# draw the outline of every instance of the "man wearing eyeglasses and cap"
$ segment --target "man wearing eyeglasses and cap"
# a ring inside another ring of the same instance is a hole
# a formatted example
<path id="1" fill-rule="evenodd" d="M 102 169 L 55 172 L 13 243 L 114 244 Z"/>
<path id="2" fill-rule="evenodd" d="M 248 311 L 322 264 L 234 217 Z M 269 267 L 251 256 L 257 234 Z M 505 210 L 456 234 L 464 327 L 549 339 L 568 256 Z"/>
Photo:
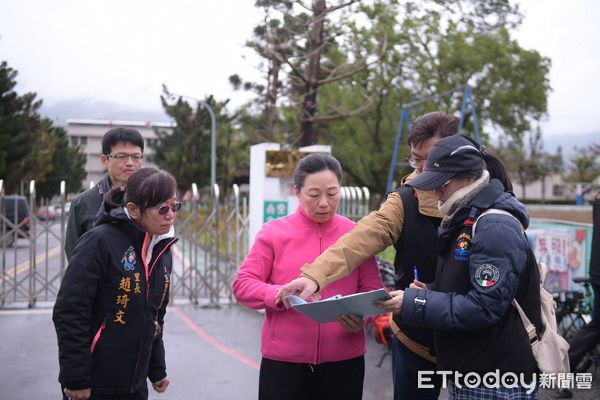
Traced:
<path id="1" fill-rule="evenodd" d="M 433 192 L 417 190 L 405 185 L 421 174 L 431 147 L 443 138 L 457 134 L 459 121 L 455 116 L 438 111 L 425 114 L 414 120 L 409 132 L 408 140 L 410 155 L 407 160 L 414 171 L 402 180 L 402 185 L 388 196 L 378 210 L 371 213 L 359 221 L 354 229 L 339 239 L 313 262 L 302 267 L 302 276 L 282 287 L 278 298 L 283 302 L 288 294 L 295 294 L 305 298 L 329 284 L 351 273 L 358 265 L 392 245 L 397 249 L 394 264 L 396 277 L 395 290 L 406 289 L 415 279 L 427 283 L 434 281 L 437 262 L 435 250 L 438 237 L 437 231 L 442 216 L 437 207 L 437 199 Z M 433 348 L 433 335 L 431 330 L 408 326 L 395 318 L 389 322 L 395 335 L 393 343 L 392 363 L 394 391 L 394 400 L 438 399 L 442 380 L 437 376 L 433 376 L 431 388 L 418 388 L 418 370 L 432 371 L 436 370 L 436 358 Z"/>
<path id="2" fill-rule="evenodd" d="M 139 131 L 133 128 L 117 127 L 106 132 L 102 140 L 102 154 L 99 158 L 107 172 L 95 186 L 78 195 L 72 203 L 69 214 L 65 240 L 65 254 L 69 261 L 77 241 L 83 234 L 92 228 L 102 202 L 103 195 L 114 187 L 126 187 L 129 177 L 142 166 L 144 146 L 144 141 Z"/>

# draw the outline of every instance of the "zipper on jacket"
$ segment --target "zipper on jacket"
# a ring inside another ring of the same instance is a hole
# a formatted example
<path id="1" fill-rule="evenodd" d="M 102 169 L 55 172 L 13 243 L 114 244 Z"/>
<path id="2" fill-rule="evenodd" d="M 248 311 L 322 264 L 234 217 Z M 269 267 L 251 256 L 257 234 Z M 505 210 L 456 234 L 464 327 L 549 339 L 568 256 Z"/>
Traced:
<path id="1" fill-rule="evenodd" d="M 134 393 L 134 389 L 136 377 L 137 372 L 139 363 L 139 353 L 138 351 L 138 356 L 136 360 L 136 363 L 134 368 L 134 372 L 131 385 L 130 392 L 132 394 Z"/>
<path id="2" fill-rule="evenodd" d="M 317 364 L 319 360 L 320 344 L 320 330 L 321 324 L 317 322 L 316 346 L 315 348 L 314 363 L 312 364 Z"/>
<path id="3" fill-rule="evenodd" d="M 322 254 L 323 252 L 323 246 L 322 242 L 323 234 L 323 228 L 321 224 L 319 224 L 318 227 L 319 246 L 319 254 Z"/>
<path id="4" fill-rule="evenodd" d="M 163 271 L 165 279 L 165 286 L 163 289 L 163 294 L 161 298 L 161 300 L 156 310 L 155 321 L 158 325 L 158 315 L 166 297 L 167 293 L 167 289 L 168 289 L 170 285 L 170 281 L 166 266 L 163 265 Z"/>
<path id="5" fill-rule="evenodd" d="M 149 233 L 145 233 L 144 240 L 142 246 L 141 256 L 145 274 L 146 282 L 146 295 L 144 305 L 142 320 L 142 325 L 145 318 L 146 310 L 147 309 L 150 290 L 149 279 L 149 272 L 148 265 L 146 260 L 148 247 L 150 242 L 151 236 Z M 136 358 L 136 362 L 134 367 L 130 390 L 130 393 L 133 394 L 136 380 L 137 370 L 138 372 L 140 354 L 142 350 L 142 345 L 146 336 L 144 331 L 142 331 L 140 339 L 138 346 Z"/>
<path id="6" fill-rule="evenodd" d="M 150 260 L 152 264 L 149 269 L 144 255 L 143 263 L 146 270 L 146 278 L 147 288 L 146 299 L 150 298 L 149 297 L 150 289 L 149 280 L 155 266 L 158 261 L 162 256 L 177 240 L 177 238 L 173 238 L 170 242 L 167 243 L 157 256 Z M 147 251 L 146 239 L 144 242 L 143 251 L 145 246 L 145 251 Z"/>
<path id="7" fill-rule="evenodd" d="M 94 336 L 90 349 L 90 353 L 93 353 L 96 345 L 100 338 L 103 331 L 105 327 L 106 319 L 106 315 L 103 319 L 103 321 L 100 327 Z"/>
<path id="8" fill-rule="evenodd" d="M 147 253 L 147 247 L 149 243 L 148 239 L 150 235 L 147 232 L 142 249 L 142 259 L 146 274 L 147 293 L 146 294 L 146 303 L 144 307 L 144 314 L 146 311 L 146 307 L 148 303 L 149 295 L 150 291 L 149 278 L 150 273 L 164 252 L 170 248 L 177 240 L 177 238 L 173 238 L 163 249 L 155 258 L 150 271 L 147 266 L 145 251 Z M 135 381 L 139 364 L 139 360 L 140 354 L 145 337 L 145 332 L 142 332 L 138 349 L 131 387 L 130 393 L 134 393 L 134 389 Z"/>
<path id="9" fill-rule="evenodd" d="M 320 345 L 320 334 L 321 324 L 317 323 L 316 345 L 314 358 L 314 362 L 315 366 L 317 364 L 319 359 Z M 321 224 L 318 225 L 319 248 L 319 254 L 323 254 L 323 228 Z M 312 365 L 311 366 L 311 370 L 313 370 Z"/>
<path id="10" fill-rule="evenodd" d="M 151 275 L 157 262 L 161 257 L 177 240 L 176 238 L 173 238 L 170 242 L 165 245 L 165 246 L 157 256 L 154 260 L 151 267 L 149 271 L 149 275 Z"/>
<path id="11" fill-rule="evenodd" d="M 148 260 L 146 260 L 148 249 L 149 243 L 150 245 L 151 235 L 148 233 L 146 233 L 144 239 L 142 247 L 142 261 L 144 268 L 145 273 L 147 290 L 146 291 L 146 301 L 149 297 L 150 288 L 149 283 L 149 275 Z"/>

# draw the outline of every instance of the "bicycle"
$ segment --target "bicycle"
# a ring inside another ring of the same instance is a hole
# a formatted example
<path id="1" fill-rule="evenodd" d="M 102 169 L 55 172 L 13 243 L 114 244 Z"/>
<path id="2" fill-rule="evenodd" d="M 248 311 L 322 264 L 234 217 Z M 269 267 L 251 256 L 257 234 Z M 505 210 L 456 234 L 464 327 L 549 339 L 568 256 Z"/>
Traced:
<path id="1" fill-rule="evenodd" d="M 556 310 L 557 331 L 567 340 L 571 338 L 578 330 L 589 322 L 591 311 L 591 306 L 583 293 L 579 291 L 562 291 L 552 294 L 557 305 Z"/>
<path id="2" fill-rule="evenodd" d="M 567 340 L 571 339 L 577 331 L 586 325 L 591 321 L 591 317 L 593 310 L 593 292 L 591 283 L 589 278 L 576 277 L 578 278 L 573 278 L 573 282 L 583 286 L 584 291 L 562 291 L 554 294 L 555 300 L 557 304 L 556 314 L 558 331 Z M 594 367 L 594 376 L 600 364 L 600 344 L 591 349 L 577 366 L 571 366 L 572 371 L 576 373 L 580 373 L 588 371 L 592 367 Z"/>
<path id="3" fill-rule="evenodd" d="M 590 322 L 593 309 L 593 292 L 589 278 L 573 278 L 573 282 L 583 286 L 584 291 L 563 291 L 553 294 L 557 306 L 556 310 L 557 328 L 559 332 L 565 339 L 569 340 L 575 335 L 578 330 L 582 328 Z M 600 345 L 598 345 L 588 352 L 577 366 L 571 366 L 571 370 L 576 374 L 586 372 L 593 366 L 593 375 L 595 375 L 600 364 Z M 563 388 L 555 391 L 559 398 L 573 398 L 573 392 L 571 389 Z"/>
<path id="4" fill-rule="evenodd" d="M 587 372 L 593 365 L 595 375 L 600 365 L 600 344 L 596 344 L 586 355 L 578 365 L 573 368 L 576 373 Z M 592 301 L 593 295 L 593 291 L 590 279 L 588 278 L 574 278 L 573 281 L 583 286 L 585 291 L 585 296 L 587 303 L 588 319 L 586 319 L 586 324 L 591 321 L 591 315 L 594 310 Z"/>

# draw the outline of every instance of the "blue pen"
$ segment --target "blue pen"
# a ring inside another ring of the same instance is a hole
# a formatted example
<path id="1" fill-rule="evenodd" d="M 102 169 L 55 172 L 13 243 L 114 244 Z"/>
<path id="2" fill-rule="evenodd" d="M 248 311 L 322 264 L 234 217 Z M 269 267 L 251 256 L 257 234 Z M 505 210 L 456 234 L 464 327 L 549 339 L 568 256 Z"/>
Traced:
<path id="1" fill-rule="evenodd" d="M 419 280 L 417 267 L 415 264 L 413 267 L 413 272 L 414 278 L 415 280 Z"/>

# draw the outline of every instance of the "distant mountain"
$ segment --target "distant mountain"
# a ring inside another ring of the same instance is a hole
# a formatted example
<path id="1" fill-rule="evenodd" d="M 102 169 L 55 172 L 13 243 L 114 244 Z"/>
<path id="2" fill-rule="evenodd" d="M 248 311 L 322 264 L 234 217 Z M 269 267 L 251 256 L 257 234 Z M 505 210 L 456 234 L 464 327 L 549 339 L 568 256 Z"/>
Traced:
<path id="1" fill-rule="evenodd" d="M 89 99 L 84 98 L 69 100 L 53 104 L 43 104 L 40 111 L 42 115 L 51 119 L 58 125 L 65 125 L 67 119 L 87 119 L 116 120 L 158 122 L 167 122 L 171 120 L 162 110 L 154 110 L 136 109 L 112 102 L 104 101 L 96 101 Z"/>
<path id="2" fill-rule="evenodd" d="M 53 120 L 59 125 L 64 125 L 67 119 L 75 118 L 90 119 L 115 120 L 146 121 L 161 122 L 171 121 L 171 118 L 166 115 L 163 110 L 158 110 L 136 109 L 129 106 L 106 101 L 97 101 L 87 98 L 69 100 L 53 104 L 43 104 L 41 110 L 41 114 Z M 560 145 L 566 162 L 575 150 L 575 146 L 582 147 L 588 146 L 592 143 L 596 143 L 600 144 L 600 132 L 583 134 L 572 134 L 544 135 L 543 139 L 544 143 L 544 149 L 553 154 Z"/>

